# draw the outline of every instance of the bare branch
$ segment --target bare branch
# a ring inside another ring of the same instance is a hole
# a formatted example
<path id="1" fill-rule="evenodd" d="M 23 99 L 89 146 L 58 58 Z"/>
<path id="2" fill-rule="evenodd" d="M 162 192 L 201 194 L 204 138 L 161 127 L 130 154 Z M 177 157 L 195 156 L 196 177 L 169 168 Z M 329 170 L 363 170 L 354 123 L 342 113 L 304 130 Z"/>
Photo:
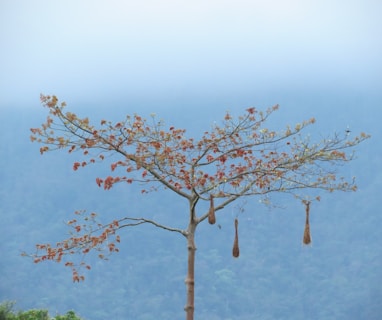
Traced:
<path id="1" fill-rule="evenodd" d="M 187 231 L 181 229 L 169 227 L 161 224 L 149 219 L 143 218 L 135 218 L 128 217 L 121 219 L 125 221 L 125 220 L 136 221 L 135 223 L 125 224 L 119 226 L 119 229 L 121 229 L 125 227 L 135 226 L 140 224 L 147 223 L 151 224 L 157 227 L 168 231 L 175 232 L 182 234 L 183 236 L 187 236 Z"/>

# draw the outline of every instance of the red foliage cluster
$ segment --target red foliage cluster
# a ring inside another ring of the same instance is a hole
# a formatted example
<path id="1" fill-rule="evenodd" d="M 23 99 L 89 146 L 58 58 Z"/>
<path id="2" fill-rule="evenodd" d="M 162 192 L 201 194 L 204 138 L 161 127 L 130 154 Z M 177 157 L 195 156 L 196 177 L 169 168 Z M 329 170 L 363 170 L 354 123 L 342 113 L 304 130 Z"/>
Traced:
<path id="1" fill-rule="evenodd" d="M 50 109 L 50 114 L 59 119 L 61 123 L 55 123 L 50 116 L 41 128 L 31 129 L 32 134 L 31 140 L 47 144 L 40 149 L 41 154 L 50 150 L 49 144 L 54 145 L 59 148 L 68 148 L 69 153 L 78 150 L 82 150 L 84 156 L 90 156 L 88 161 L 74 162 L 73 167 L 74 171 L 87 165 L 105 159 L 104 153 L 114 151 L 123 155 L 123 160 L 119 160 L 111 164 L 111 171 L 115 171 L 119 167 L 125 167 L 125 172 L 129 173 L 133 171 L 142 169 L 141 179 L 123 176 L 113 177 L 109 176 L 104 179 L 98 178 L 96 182 L 105 189 L 109 189 L 116 183 L 123 181 L 130 183 L 134 181 L 144 182 L 159 181 L 164 182 L 165 186 L 177 190 L 185 189 L 189 190 L 197 188 L 203 190 L 222 185 L 227 182 L 235 188 L 243 181 L 243 177 L 256 170 L 255 166 L 260 164 L 252 154 L 251 148 L 259 144 L 263 141 L 243 141 L 242 135 L 252 133 L 252 137 L 258 137 L 254 133 L 272 112 L 277 110 L 278 106 L 269 109 L 265 115 L 254 108 L 247 109 L 247 114 L 239 119 L 239 123 L 234 123 L 232 117 L 227 113 L 222 127 L 216 126 L 212 132 L 206 132 L 200 141 L 196 141 L 192 138 L 185 138 L 185 130 L 171 126 L 168 131 L 164 130 L 162 124 L 150 125 L 139 115 L 127 117 L 126 121 L 114 124 L 102 119 L 100 128 L 96 128 L 90 125 L 88 118 L 81 118 L 70 112 L 64 113 L 65 102 L 60 104 L 55 96 L 47 96 L 41 95 L 41 102 Z M 75 141 L 55 134 L 60 131 L 67 131 L 73 134 Z M 91 149 L 105 150 L 95 157 L 91 157 Z M 217 170 L 202 170 L 208 164 L 213 164 Z M 260 137 L 264 140 L 271 140 L 274 132 Z M 226 168 L 225 163 L 229 160 L 236 160 Z M 238 161 L 242 158 L 244 162 Z"/>
<path id="2" fill-rule="evenodd" d="M 120 242 L 120 236 L 115 233 L 120 228 L 119 221 L 115 220 L 109 224 L 103 225 L 96 222 L 96 213 L 91 213 L 90 215 L 86 215 L 84 211 L 77 211 L 75 214 L 82 217 L 85 222 L 81 225 L 77 219 L 73 219 L 67 222 L 67 225 L 71 227 L 73 231 L 70 238 L 57 243 L 54 247 L 49 244 L 37 244 L 36 249 L 38 253 L 34 255 L 34 262 L 37 263 L 49 260 L 57 262 L 61 262 L 63 258 L 75 254 L 82 256 L 87 254 L 94 249 L 95 250 L 100 252 L 106 250 L 109 254 L 115 252 L 120 252 L 116 244 Z M 90 266 L 84 263 L 82 258 L 79 263 L 74 263 L 73 261 L 67 260 L 64 265 L 72 269 L 73 277 L 73 281 L 77 281 L 84 280 L 84 276 L 79 274 L 78 269 L 82 267 L 91 270 Z M 105 254 L 99 254 L 98 257 L 105 260 Z"/>

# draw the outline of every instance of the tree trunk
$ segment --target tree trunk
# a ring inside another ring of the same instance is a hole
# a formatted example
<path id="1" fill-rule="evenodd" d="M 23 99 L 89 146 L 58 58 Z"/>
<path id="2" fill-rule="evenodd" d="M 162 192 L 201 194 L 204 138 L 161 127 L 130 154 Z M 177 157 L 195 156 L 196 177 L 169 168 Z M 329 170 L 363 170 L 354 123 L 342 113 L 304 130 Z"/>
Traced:
<path id="1" fill-rule="evenodd" d="M 187 237 L 188 259 L 188 263 L 187 276 L 185 280 L 187 291 L 187 300 L 186 305 L 184 309 L 186 313 L 186 320 L 194 320 L 194 287 L 195 281 L 194 276 L 195 254 L 196 248 L 194 238 L 195 240 L 195 235 L 196 223 L 191 219 L 188 229 Z"/>

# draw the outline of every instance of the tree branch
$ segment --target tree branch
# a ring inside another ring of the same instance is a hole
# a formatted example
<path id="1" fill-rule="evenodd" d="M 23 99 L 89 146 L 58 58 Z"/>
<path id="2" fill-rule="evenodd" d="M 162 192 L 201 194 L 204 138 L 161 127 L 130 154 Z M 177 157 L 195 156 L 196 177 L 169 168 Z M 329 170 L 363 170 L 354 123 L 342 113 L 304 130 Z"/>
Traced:
<path id="1" fill-rule="evenodd" d="M 187 231 L 181 229 L 169 227 L 161 224 L 149 219 L 143 218 L 135 218 L 127 217 L 122 219 L 119 221 L 123 221 L 127 220 L 136 221 L 135 223 L 124 224 L 119 226 L 119 229 L 126 227 L 140 225 L 138 224 L 148 223 L 153 225 L 156 227 L 167 230 L 168 231 L 177 232 L 183 235 L 183 236 L 187 236 Z"/>

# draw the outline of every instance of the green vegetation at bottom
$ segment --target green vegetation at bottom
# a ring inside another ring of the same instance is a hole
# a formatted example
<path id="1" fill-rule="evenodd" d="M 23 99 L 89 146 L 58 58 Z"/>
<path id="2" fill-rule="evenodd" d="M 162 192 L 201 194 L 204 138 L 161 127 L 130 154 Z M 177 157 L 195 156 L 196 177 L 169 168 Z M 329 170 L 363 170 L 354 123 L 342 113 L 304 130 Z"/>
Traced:
<path id="1" fill-rule="evenodd" d="M 39 310 L 17 311 L 12 311 L 15 303 L 7 301 L 0 304 L 0 320 L 83 320 L 75 315 L 74 311 L 69 311 L 64 315 L 57 315 L 54 317 L 50 317 L 47 310 Z"/>

